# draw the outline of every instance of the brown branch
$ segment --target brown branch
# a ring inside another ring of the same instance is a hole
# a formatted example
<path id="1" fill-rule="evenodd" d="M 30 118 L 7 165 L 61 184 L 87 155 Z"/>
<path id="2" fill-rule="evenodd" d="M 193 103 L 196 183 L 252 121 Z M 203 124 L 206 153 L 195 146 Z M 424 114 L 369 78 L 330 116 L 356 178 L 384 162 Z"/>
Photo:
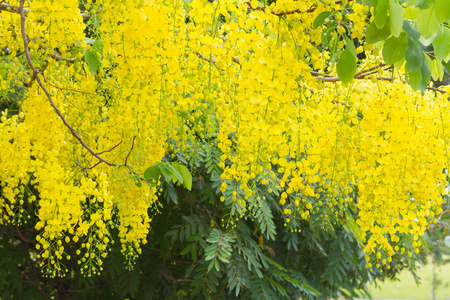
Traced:
<path id="1" fill-rule="evenodd" d="M 433 87 L 431 87 L 427 86 L 426 89 L 429 90 L 437 91 L 441 93 L 447 93 L 447 91 L 445 91 L 445 90 Z"/>
<path id="2" fill-rule="evenodd" d="M 220 229 L 221 230 L 220 226 L 216 223 L 218 222 L 215 222 L 214 218 L 209 210 L 205 207 L 204 206 L 203 211 L 206 211 L 211 221 L 214 222 L 214 226 L 216 229 Z"/>
<path id="3" fill-rule="evenodd" d="M 268 7 L 262 6 L 258 6 L 254 8 L 251 5 L 251 1 L 247 1 L 246 4 L 248 5 L 247 10 L 255 10 L 264 11 L 267 9 L 269 9 L 271 13 L 272 14 L 280 17 L 285 15 L 289 15 L 299 13 L 310 13 L 314 12 L 317 8 L 318 7 L 313 7 L 304 11 L 302 11 L 299 9 L 283 12 L 276 12 L 272 10 Z M 207 0 L 208 2 L 213 3 L 217 1 L 218 0 Z M 343 1 L 337 1 L 333 4 L 339 4 L 343 3 Z M 354 1 L 352 0 L 348 0 L 348 2 Z M 236 4 L 235 7 L 239 7 Z"/>
<path id="4" fill-rule="evenodd" d="M 378 71 L 380 70 L 376 70 L 366 73 L 363 74 L 355 77 L 358 79 L 364 79 L 369 75 L 375 74 L 380 72 Z"/>
<path id="5" fill-rule="evenodd" d="M 365 69 L 361 71 L 356 73 L 355 76 L 356 77 L 360 76 L 365 73 L 367 73 L 382 67 L 386 66 L 386 64 L 385 63 L 381 63 L 377 65 L 367 69 Z"/>
<path id="6" fill-rule="evenodd" d="M 325 82 L 336 82 L 341 81 L 339 77 L 338 76 L 334 76 L 332 77 L 316 77 L 317 79 L 322 81 Z M 390 81 L 394 81 L 394 78 L 390 77 L 376 77 L 377 80 Z M 363 76 L 354 77 L 354 79 L 365 79 L 365 75 L 361 75 Z"/>
<path id="7" fill-rule="evenodd" d="M 333 105 L 334 104 L 338 104 L 342 105 L 348 109 L 352 109 L 350 108 L 352 107 L 342 102 L 336 100 L 332 100 Z"/>
<path id="8" fill-rule="evenodd" d="M 0 2 L 0 11 L 9 11 L 17 13 L 20 13 L 20 8 L 18 7 L 13 6 L 7 3 L 2 2 L 1 4 Z M 30 13 L 30 10 L 24 9 L 23 9 L 26 15 Z"/>
<path id="9" fill-rule="evenodd" d="M 96 95 L 98 94 L 83 91 L 72 89 L 60 87 L 52 84 L 48 83 L 48 85 L 58 89 L 63 90 L 79 93 L 90 95 Z"/>
<path id="10" fill-rule="evenodd" d="M 127 161 L 133 149 L 134 145 L 134 143 L 136 136 L 134 136 L 132 140 L 132 143 L 131 148 L 127 155 L 125 159 L 124 165 L 127 166 Z"/>
<path id="11" fill-rule="evenodd" d="M 157 270 L 166 280 L 174 282 L 192 282 L 195 280 L 189 279 L 177 279 L 170 275 L 164 272 L 161 268 L 157 268 Z"/>
<path id="12" fill-rule="evenodd" d="M 33 83 L 33 82 L 36 78 L 33 73 L 33 75 L 31 79 L 26 85 L 27 88 L 31 88 Z M 44 72 L 48 66 L 49 64 L 47 60 L 43 66 L 39 71 L 41 74 L 44 73 Z"/>
<path id="13" fill-rule="evenodd" d="M 317 8 L 318 7 L 313 7 L 302 12 L 300 9 L 299 9 L 283 12 L 276 12 L 272 10 L 270 10 L 271 14 L 281 17 L 285 15 L 289 15 L 299 13 L 310 13 L 314 12 Z M 258 6 L 254 8 L 251 5 L 251 1 L 246 1 L 248 2 L 244 2 L 250 7 L 246 8 L 249 10 L 257 10 L 264 11 L 270 8 L 266 7 Z M 335 4 L 340 4 L 344 1 L 336 1 Z M 351 1 L 353 0 L 349 0 L 349 2 Z M 214 1 L 209 1 L 212 2 Z"/>
<path id="14" fill-rule="evenodd" d="M 219 68 L 214 60 L 209 59 L 205 57 L 201 54 L 198 52 L 194 53 L 201 59 L 208 62 L 213 64 L 216 68 L 222 71 L 224 71 L 224 70 Z"/>
<path id="15" fill-rule="evenodd" d="M 73 63 L 77 60 L 76 59 L 64 58 L 61 54 L 54 50 L 54 54 L 50 54 L 49 56 L 56 60 L 65 61 L 69 63 Z M 39 43 L 39 48 L 45 50 L 46 50 L 50 48 L 44 45 L 40 44 Z M 29 44 L 32 40 L 34 42 L 36 41 L 35 39 L 31 39 L 27 37 L 28 41 Z"/>
<path id="16" fill-rule="evenodd" d="M 336 82 L 340 81 L 339 77 L 335 76 L 331 77 L 327 77 L 326 78 L 327 74 L 320 74 L 325 76 L 323 77 L 317 77 L 315 78 L 324 82 Z M 445 90 L 433 87 L 427 86 L 426 89 L 436 91 L 442 93 L 448 93 Z M 391 77 L 376 77 L 377 80 L 388 81 L 394 81 L 395 79 Z M 355 75 L 354 79 L 367 79 L 364 77 L 370 74 L 375 73 L 377 72 L 372 72 L 370 73 L 369 73 L 357 76 Z M 311 71 L 311 74 L 314 75 L 316 74 L 313 74 L 318 72 Z"/>
<path id="17" fill-rule="evenodd" d="M 170 256 L 170 259 L 178 263 L 185 264 L 189 264 L 189 265 L 194 263 L 194 261 L 192 260 L 188 260 L 178 257 L 174 256 Z M 159 255 L 162 252 L 158 249 L 154 248 L 150 248 L 150 252 L 151 251 Z"/>
<path id="18" fill-rule="evenodd" d="M 16 7 L 4 2 L 1 2 L 0 5 L 0 11 L 9 11 L 20 14 L 20 7 Z M 91 16 L 91 15 L 83 13 L 79 14 L 84 18 L 90 18 Z M 27 9 L 24 9 L 25 16 L 29 14 L 31 11 Z"/>
<path id="19" fill-rule="evenodd" d="M 101 152 L 97 153 L 98 154 L 100 155 L 101 154 L 112 151 L 114 149 L 119 146 L 122 142 L 122 141 L 120 142 L 111 148 L 107 150 L 105 150 Z"/>
<path id="20" fill-rule="evenodd" d="M 23 40 L 24 46 L 24 51 L 28 65 L 29 65 L 33 72 L 33 75 L 43 91 L 44 91 L 50 104 L 56 113 L 60 118 L 65 126 L 68 128 L 71 133 L 87 151 L 97 158 L 101 162 L 106 164 L 110 166 L 115 166 L 116 164 L 111 163 L 100 156 L 87 145 L 71 125 L 67 121 L 64 116 L 54 102 L 51 95 L 44 85 L 42 81 L 39 77 L 40 72 L 34 67 L 28 45 L 28 40 L 25 29 L 25 17 L 24 4 L 25 0 L 20 0 L 20 5 L 19 10 L 21 17 L 21 32 Z"/>
<path id="21" fill-rule="evenodd" d="M 335 77 L 334 75 L 326 74 L 315 71 L 310 71 L 311 74 L 314 75 L 328 77 Z"/>

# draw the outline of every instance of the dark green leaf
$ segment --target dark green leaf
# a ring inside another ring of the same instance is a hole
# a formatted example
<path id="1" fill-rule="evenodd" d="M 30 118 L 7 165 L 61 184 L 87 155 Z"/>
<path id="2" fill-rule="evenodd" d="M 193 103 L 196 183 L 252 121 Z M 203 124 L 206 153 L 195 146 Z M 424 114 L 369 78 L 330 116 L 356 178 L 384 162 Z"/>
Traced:
<path id="1" fill-rule="evenodd" d="M 402 29 L 406 32 L 406 34 L 409 36 L 407 37 L 413 41 L 418 41 L 420 38 L 420 33 L 416 28 L 412 26 L 410 22 L 406 20 L 404 20 Z"/>
<path id="2" fill-rule="evenodd" d="M 431 72 L 428 66 L 424 61 L 422 64 L 420 71 L 422 76 L 420 88 L 422 96 L 425 93 L 426 89 L 431 78 Z"/>
<path id="3" fill-rule="evenodd" d="M 406 64 L 407 69 L 411 72 L 415 72 L 419 70 L 422 64 L 423 60 L 423 52 L 421 44 L 417 41 L 413 41 L 412 39 L 408 38 L 408 47 L 405 54 Z"/>
<path id="4" fill-rule="evenodd" d="M 386 64 L 390 65 L 396 63 L 396 62 L 401 60 L 405 55 L 408 45 L 408 39 L 406 34 L 402 33 L 398 38 L 393 37 L 387 40 L 384 45 L 382 53 L 383 55 L 383 59 L 385 60 Z"/>
<path id="5" fill-rule="evenodd" d="M 409 72 L 410 76 L 410 84 L 413 90 L 419 90 L 421 86 L 422 77 L 420 69 L 415 72 Z"/>

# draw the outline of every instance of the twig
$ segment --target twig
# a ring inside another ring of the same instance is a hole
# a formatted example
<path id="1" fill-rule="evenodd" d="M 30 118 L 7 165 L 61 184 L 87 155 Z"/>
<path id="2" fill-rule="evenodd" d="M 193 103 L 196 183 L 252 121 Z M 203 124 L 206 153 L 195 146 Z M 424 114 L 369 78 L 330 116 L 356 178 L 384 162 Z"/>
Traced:
<path id="1" fill-rule="evenodd" d="M 328 77 L 335 77 L 334 75 L 326 74 L 315 71 L 310 71 L 311 74 L 314 75 Z"/>
<path id="2" fill-rule="evenodd" d="M 101 152 L 97 153 L 100 154 L 101 154 L 112 151 L 114 149 L 119 146 L 122 142 L 121 140 L 120 142 L 111 148 L 107 150 L 105 150 Z M 131 150 L 130 151 L 131 153 Z"/>
<path id="3" fill-rule="evenodd" d="M 52 84 L 48 83 L 48 85 L 58 89 L 63 90 L 79 93 L 90 95 L 96 95 L 98 94 L 83 91 L 72 89 L 60 87 Z"/>
<path id="4" fill-rule="evenodd" d="M 365 69 L 361 71 L 356 73 L 355 76 L 356 77 L 357 77 L 365 73 L 370 72 L 376 69 L 386 66 L 386 64 L 385 63 L 381 63 L 377 65 L 367 69 Z"/>
<path id="5" fill-rule="evenodd" d="M 161 268 L 157 268 L 157 271 L 161 274 L 162 274 L 164 278 L 170 281 L 175 282 L 192 282 L 195 280 L 189 279 L 177 279 L 170 275 L 164 272 Z"/>
<path id="6" fill-rule="evenodd" d="M 64 58 L 61 54 L 54 50 L 54 54 L 50 54 L 49 56 L 56 60 L 65 61 L 69 63 L 73 63 L 77 60 L 76 59 Z M 39 43 L 39 48 L 45 50 L 49 49 L 50 48 L 44 45 L 40 44 Z M 29 44 L 32 40 L 33 42 L 37 41 L 35 39 L 31 39 L 27 37 Z"/>
<path id="7" fill-rule="evenodd" d="M 26 84 L 27 88 L 31 88 L 33 83 L 33 82 L 36 78 L 33 73 L 33 75 L 30 81 Z M 43 74 L 46 69 L 47 68 L 49 64 L 48 61 L 46 61 L 42 68 L 39 71 L 39 73 Z"/>
<path id="8" fill-rule="evenodd" d="M 134 145 L 134 143 L 136 136 L 134 136 L 132 140 L 132 143 L 131 148 L 127 155 L 125 159 L 124 165 L 127 166 L 127 161 L 133 149 Z"/>
<path id="9" fill-rule="evenodd" d="M 214 227 L 218 229 L 221 229 L 219 225 L 215 221 L 210 211 L 205 207 L 204 206 L 203 210 L 206 211 L 212 222 L 214 222 Z"/>
<path id="10" fill-rule="evenodd" d="M 178 263 L 185 264 L 192 264 L 195 262 L 192 260 L 188 260 L 178 257 L 174 256 L 170 256 L 170 259 Z M 162 252 L 158 249 L 154 248 L 149 248 L 149 250 L 159 255 Z"/>
<path id="11" fill-rule="evenodd" d="M 426 89 L 436 91 L 443 93 L 447 93 L 447 91 L 445 91 L 445 90 L 433 87 L 431 87 L 427 86 Z"/>
<path id="12" fill-rule="evenodd" d="M 21 14 L 20 13 L 20 7 L 16 7 L 4 2 L 1 2 L 0 5 L 0 11 L 9 11 L 17 13 Z M 90 18 L 91 16 L 91 15 L 83 13 L 79 14 L 85 19 L 86 18 Z M 24 9 L 25 16 L 26 15 L 28 15 L 31 11 L 27 9 Z"/>
<path id="13" fill-rule="evenodd" d="M 318 7 L 315 7 L 302 11 L 299 9 L 283 12 L 275 12 L 272 10 L 270 10 L 271 14 L 281 17 L 285 15 L 289 15 L 299 13 L 310 13 L 314 12 L 317 8 Z M 258 6 L 254 8 L 251 5 L 251 1 L 246 1 L 248 2 L 244 2 L 250 7 L 246 8 L 249 10 L 256 10 L 265 11 L 266 9 L 270 9 L 268 7 L 264 7 Z M 336 1 L 335 4 L 340 4 L 344 1 Z M 353 0 L 349 0 L 349 2 L 351 1 Z"/>
<path id="14" fill-rule="evenodd" d="M 319 80 L 326 82 L 336 82 L 341 81 L 339 77 L 338 76 L 335 76 L 331 77 L 315 77 Z M 376 77 L 377 80 L 390 81 L 394 81 L 394 78 L 390 77 Z M 360 76 L 356 77 L 355 75 L 354 79 L 365 79 L 364 76 Z"/>
<path id="15" fill-rule="evenodd" d="M 1 4 L 0 2 L 0 11 L 6 10 L 4 11 L 11 11 L 16 13 L 20 13 L 20 8 L 18 7 L 13 6 L 7 3 L 2 2 Z M 27 9 L 24 9 L 25 14 L 29 14 L 31 11 Z"/>
<path id="16" fill-rule="evenodd" d="M 205 57 L 198 52 L 194 53 L 201 59 L 213 64 L 216 68 L 222 71 L 224 71 L 224 70 L 219 68 L 214 60 L 209 59 Z"/>

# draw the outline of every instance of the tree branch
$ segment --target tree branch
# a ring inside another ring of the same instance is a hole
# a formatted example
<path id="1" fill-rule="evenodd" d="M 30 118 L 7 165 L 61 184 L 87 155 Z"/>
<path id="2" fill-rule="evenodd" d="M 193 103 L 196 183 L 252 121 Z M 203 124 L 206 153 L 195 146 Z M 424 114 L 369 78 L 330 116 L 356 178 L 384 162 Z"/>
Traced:
<path id="1" fill-rule="evenodd" d="M 4 2 L 1 2 L 0 5 L 0 11 L 9 11 L 20 14 L 20 7 L 16 7 Z M 83 13 L 80 13 L 80 15 L 84 18 L 90 18 L 91 16 L 91 15 Z M 31 11 L 27 9 L 24 8 L 24 10 L 25 16 L 29 14 Z"/>
<path id="2" fill-rule="evenodd" d="M 133 149 L 134 145 L 134 143 L 136 136 L 134 136 L 132 140 L 132 143 L 131 148 L 127 155 L 125 159 L 124 165 L 127 166 L 127 161 Z"/>
<path id="3" fill-rule="evenodd" d="M 314 12 L 317 8 L 318 7 L 313 7 L 302 12 L 300 9 L 299 9 L 283 12 L 276 12 L 272 10 L 270 10 L 271 12 L 271 14 L 281 17 L 287 15 L 289 15 L 299 13 L 310 13 Z M 246 1 L 248 2 L 244 2 L 250 7 L 246 8 L 249 10 L 256 10 L 265 11 L 266 9 L 270 9 L 268 7 L 264 7 L 258 6 L 254 8 L 251 5 L 251 1 Z M 335 4 L 340 4 L 344 1 L 336 1 Z M 352 1 L 353 0 L 349 0 L 348 2 Z"/>
<path id="4" fill-rule="evenodd" d="M 27 62 L 33 72 L 33 75 L 38 83 L 45 94 L 52 107 L 56 113 L 60 118 L 64 124 L 69 130 L 71 133 L 79 142 L 84 148 L 101 162 L 106 164 L 110 166 L 114 166 L 116 165 L 104 159 L 97 153 L 90 148 L 83 140 L 71 125 L 67 121 L 64 116 L 54 102 L 51 95 L 44 85 L 42 81 L 38 75 L 43 74 L 34 67 L 28 45 L 28 40 L 25 29 L 25 15 L 24 4 L 25 0 L 20 0 L 19 12 L 21 16 L 21 32 L 23 40 L 24 46 L 24 54 L 25 52 Z"/>

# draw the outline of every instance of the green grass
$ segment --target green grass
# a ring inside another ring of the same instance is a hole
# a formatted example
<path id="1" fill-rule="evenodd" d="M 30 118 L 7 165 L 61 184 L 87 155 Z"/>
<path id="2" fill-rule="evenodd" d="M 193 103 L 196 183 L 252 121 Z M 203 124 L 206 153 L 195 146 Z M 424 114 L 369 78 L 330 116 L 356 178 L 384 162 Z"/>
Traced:
<path id="1" fill-rule="evenodd" d="M 417 274 L 421 279 L 421 284 L 417 286 L 411 273 L 407 271 L 402 272 L 399 277 L 400 281 L 393 282 L 391 281 L 386 281 L 378 286 L 378 288 L 372 287 L 369 289 L 374 299 L 397 299 L 432 300 L 432 288 L 433 268 L 432 264 L 419 267 Z M 435 292 L 436 300 L 443 300 L 450 299 L 450 264 L 436 267 L 436 290 Z"/>

